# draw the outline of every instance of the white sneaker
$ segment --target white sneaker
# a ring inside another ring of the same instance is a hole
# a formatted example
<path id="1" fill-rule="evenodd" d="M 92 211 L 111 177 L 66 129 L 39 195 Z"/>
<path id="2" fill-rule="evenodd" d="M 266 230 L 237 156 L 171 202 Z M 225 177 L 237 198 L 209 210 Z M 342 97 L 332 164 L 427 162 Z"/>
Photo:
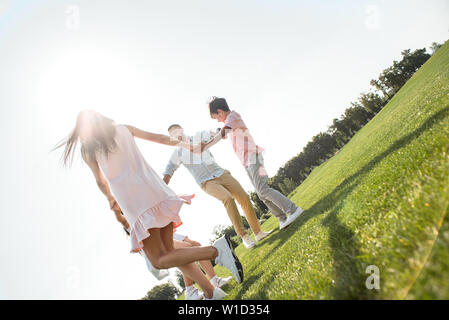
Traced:
<path id="1" fill-rule="evenodd" d="M 230 275 L 229 277 L 223 278 L 217 277 L 212 281 L 211 282 L 215 287 L 220 288 L 227 284 L 232 278 Z"/>
<path id="2" fill-rule="evenodd" d="M 256 246 L 256 244 L 251 238 L 248 234 L 245 234 L 242 238 L 241 236 L 244 245 L 247 249 L 251 249 Z"/>
<path id="3" fill-rule="evenodd" d="M 202 292 L 200 292 L 197 288 L 193 287 L 192 289 L 186 289 L 185 295 L 185 299 L 188 300 L 202 300 L 204 295 Z"/>
<path id="4" fill-rule="evenodd" d="M 284 229 L 296 220 L 303 212 L 303 210 L 302 209 L 298 207 L 298 208 L 294 213 L 287 216 L 287 219 L 283 220 L 285 221 L 280 221 L 280 230 L 282 230 Z"/>
<path id="5" fill-rule="evenodd" d="M 212 298 L 206 298 L 204 295 L 204 300 L 221 300 L 227 295 L 223 290 L 219 288 L 215 288 L 213 292 L 213 294 Z"/>
<path id="6" fill-rule="evenodd" d="M 256 242 L 259 242 L 260 241 L 269 235 L 273 230 L 271 230 L 267 232 L 260 231 L 257 235 L 256 233 L 255 238 Z"/>
<path id="7" fill-rule="evenodd" d="M 154 273 L 152 274 L 159 280 L 161 280 L 168 276 L 169 276 L 169 272 L 166 270 L 159 270 L 158 274 L 157 271 Z"/>
<path id="8" fill-rule="evenodd" d="M 235 253 L 233 249 L 230 241 L 226 235 L 225 235 L 215 241 L 213 245 L 218 251 L 218 255 L 216 259 L 215 258 L 215 263 L 224 267 L 228 269 L 233 275 L 237 282 L 237 283 L 241 283 L 243 280 L 243 270 L 242 266 Z"/>

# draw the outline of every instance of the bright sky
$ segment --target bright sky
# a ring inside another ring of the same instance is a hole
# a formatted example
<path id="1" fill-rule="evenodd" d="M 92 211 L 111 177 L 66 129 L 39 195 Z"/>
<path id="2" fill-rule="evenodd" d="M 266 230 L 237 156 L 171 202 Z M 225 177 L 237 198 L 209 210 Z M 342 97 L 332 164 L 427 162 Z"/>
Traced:
<path id="1" fill-rule="evenodd" d="M 129 253 L 129 242 L 116 221 L 87 166 L 78 159 L 69 171 L 59 165 L 60 151 L 50 153 L 51 148 L 73 128 L 77 113 L 84 109 L 95 109 L 119 123 L 130 124 L 152 132 L 166 133 L 168 125 L 180 122 L 188 133 L 219 126 L 208 115 L 206 101 L 212 95 L 223 96 L 243 117 L 258 144 L 266 149 L 265 161 L 269 174 L 274 175 L 279 167 L 302 149 L 312 136 L 323 130 L 369 87 L 369 81 L 399 57 L 403 49 L 428 47 L 433 41 L 445 42 L 449 31 L 449 3 L 445 0 L 349 1 L 220 1 L 200 0 L 162 1 L 0 0 L 0 140 L 2 151 L 0 162 L 0 194 L 2 206 L 2 222 L 0 226 L 0 299 L 139 299 L 158 282 L 147 272 L 143 258 Z M 192 206 L 185 206 L 180 214 L 185 224 L 178 231 L 208 245 L 214 225 L 230 223 L 222 204 L 202 191 L 185 168 L 180 168 L 170 184 L 177 193 L 196 193 Z M 232 172 L 246 190 L 253 190 L 244 170 L 226 140 L 212 149 L 218 163 Z M 138 141 L 142 152 L 153 169 L 162 173 L 172 151 L 169 147 Z"/>

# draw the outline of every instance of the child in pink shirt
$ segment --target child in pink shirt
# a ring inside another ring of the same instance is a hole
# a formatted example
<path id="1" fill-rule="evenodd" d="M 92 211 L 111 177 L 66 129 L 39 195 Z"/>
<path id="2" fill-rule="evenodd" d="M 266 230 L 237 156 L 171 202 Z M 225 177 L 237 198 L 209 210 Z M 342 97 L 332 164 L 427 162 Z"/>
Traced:
<path id="1" fill-rule="evenodd" d="M 244 167 L 259 197 L 267 206 L 272 213 L 278 218 L 281 230 L 288 226 L 300 216 L 303 210 L 295 205 L 294 203 L 282 194 L 268 185 L 268 176 L 264 167 L 264 160 L 262 154 L 264 150 L 256 144 L 241 116 L 235 111 L 231 111 L 225 99 L 214 97 L 209 104 L 209 109 L 211 117 L 219 122 L 223 122 L 224 126 L 216 136 L 207 143 L 201 145 L 201 150 L 205 150 L 218 142 L 222 139 L 228 138 L 232 145 L 234 151 Z"/>

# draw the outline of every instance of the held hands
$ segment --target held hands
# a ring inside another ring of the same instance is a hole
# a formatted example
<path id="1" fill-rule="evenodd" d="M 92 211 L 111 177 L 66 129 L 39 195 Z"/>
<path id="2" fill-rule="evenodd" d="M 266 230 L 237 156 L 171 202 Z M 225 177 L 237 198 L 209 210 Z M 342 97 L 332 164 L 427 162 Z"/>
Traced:
<path id="1" fill-rule="evenodd" d="M 187 149 L 191 152 L 196 154 L 200 154 L 206 150 L 208 146 L 208 143 L 207 143 L 202 142 L 195 145 L 191 144 L 189 144 Z"/>
<path id="2" fill-rule="evenodd" d="M 201 142 L 201 143 L 196 144 L 198 145 L 193 146 L 193 153 L 201 154 L 203 152 L 207 149 L 208 145 L 208 143 Z"/>
<path id="3" fill-rule="evenodd" d="M 201 142 L 196 144 L 190 143 L 192 142 L 187 142 L 174 139 L 174 141 L 177 141 L 177 146 L 188 150 L 193 153 L 198 154 L 200 154 L 210 147 L 212 144 L 213 146 L 213 139 L 210 140 L 206 142 Z"/>
<path id="4" fill-rule="evenodd" d="M 226 138 L 226 127 L 221 129 L 220 130 L 214 137 L 213 137 L 206 142 L 201 142 L 194 146 L 192 146 L 192 151 L 190 152 L 197 153 L 201 153 L 208 149 L 220 141 L 221 139 Z"/>

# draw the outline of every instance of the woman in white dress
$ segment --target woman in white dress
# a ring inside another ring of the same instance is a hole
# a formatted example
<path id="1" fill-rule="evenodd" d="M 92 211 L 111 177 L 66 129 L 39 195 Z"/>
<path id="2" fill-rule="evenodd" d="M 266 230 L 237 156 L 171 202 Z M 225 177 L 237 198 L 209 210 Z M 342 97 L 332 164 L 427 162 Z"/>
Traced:
<path id="1" fill-rule="evenodd" d="M 173 230 L 182 223 L 179 214 L 182 204 L 190 201 L 191 197 L 187 196 L 179 197 L 169 188 L 144 159 L 135 142 L 134 137 L 171 146 L 180 146 L 193 151 L 193 146 L 174 140 L 168 136 L 144 131 L 131 126 L 121 125 L 116 125 L 113 121 L 94 111 L 83 111 L 78 114 L 75 128 L 70 134 L 57 148 L 65 146 L 63 157 L 64 164 L 71 164 L 78 140 L 80 141 L 82 157 L 92 171 L 99 188 L 107 198 L 111 209 L 116 213 L 122 211 L 130 226 L 131 252 L 137 252 L 142 249 L 154 267 L 158 269 L 167 269 L 173 267 L 177 267 L 201 287 L 207 299 L 222 299 L 225 294 L 222 290 L 213 287 L 210 282 L 192 262 L 215 259 L 215 262 L 229 269 L 239 284 L 243 279 L 243 272 L 242 267 L 230 244 L 229 239 L 223 237 L 219 239 L 211 246 L 180 248 L 175 249 L 173 245 Z"/>

